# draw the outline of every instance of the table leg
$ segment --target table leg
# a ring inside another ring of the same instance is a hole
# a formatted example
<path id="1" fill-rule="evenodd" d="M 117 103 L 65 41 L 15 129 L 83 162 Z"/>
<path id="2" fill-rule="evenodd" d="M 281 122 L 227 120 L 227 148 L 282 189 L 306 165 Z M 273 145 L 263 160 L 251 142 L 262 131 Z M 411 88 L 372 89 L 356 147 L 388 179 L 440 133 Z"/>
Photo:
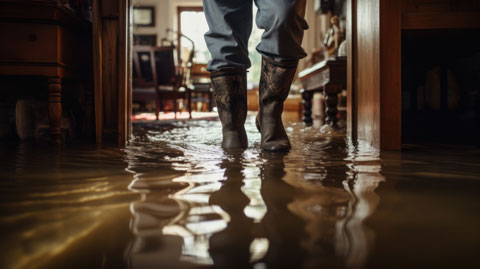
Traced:
<path id="1" fill-rule="evenodd" d="M 209 112 L 213 111 L 213 104 L 214 106 L 213 102 L 214 104 L 213 94 L 210 90 L 208 93 L 208 99 L 209 101 L 208 106 L 208 110 Z"/>
<path id="2" fill-rule="evenodd" d="M 337 119 L 338 109 L 337 110 L 338 102 L 338 95 L 337 97 L 338 92 L 333 88 L 329 89 L 325 89 L 326 96 L 326 101 L 325 99 L 326 105 L 326 123 L 331 125 L 333 127 L 337 127 L 338 117 Z"/>
<path id="3" fill-rule="evenodd" d="M 192 119 L 192 100 L 191 102 L 192 96 L 191 98 L 192 93 L 193 92 L 189 91 L 187 93 L 188 101 L 187 99 L 188 103 L 188 107 L 189 119 Z"/>
<path id="4" fill-rule="evenodd" d="M 163 102 L 164 101 L 160 100 L 160 96 L 157 94 L 155 94 L 155 117 L 158 122 L 159 118 L 159 114 L 161 109 L 163 112 L 164 107 L 163 106 Z M 146 103 L 145 106 L 146 108 Z"/>
<path id="5" fill-rule="evenodd" d="M 62 88 L 61 83 L 61 79 L 57 77 L 53 77 L 48 79 L 48 103 L 49 113 L 50 131 L 51 139 L 54 144 L 61 145 L 62 141 L 61 134 L 62 109 L 61 98 L 61 92 Z"/>
<path id="6" fill-rule="evenodd" d="M 312 114 L 312 103 L 313 93 L 309 91 L 305 91 L 305 89 L 302 93 L 302 97 L 303 113 L 303 121 L 307 124 L 311 124 L 313 123 Z"/>

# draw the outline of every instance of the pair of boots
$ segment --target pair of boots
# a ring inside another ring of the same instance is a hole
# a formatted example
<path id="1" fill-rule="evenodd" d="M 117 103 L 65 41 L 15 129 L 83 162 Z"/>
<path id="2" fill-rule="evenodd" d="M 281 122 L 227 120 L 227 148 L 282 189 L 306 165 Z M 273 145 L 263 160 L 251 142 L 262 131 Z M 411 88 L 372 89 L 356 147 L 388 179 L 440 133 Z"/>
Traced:
<path id="1" fill-rule="evenodd" d="M 273 61 L 264 57 L 262 60 L 261 77 L 259 87 L 259 97 L 260 109 L 256 119 L 256 125 L 261 134 L 261 149 L 268 151 L 285 151 L 289 150 L 291 146 L 283 125 L 281 117 L 283 110 L 283 104 L 287 97 L 295 74 L 298 61 L 291 63 L 281 63 Z M 247 114 L 246 70 L 223 69 L 225 70 L 216 71 L 211 73 L 211 79 L 215 95 L 220 120 L 222 124 L 222 147 L 226 149 L 245 148 L 248 146 L 247 137 L 244 125 Z"/>

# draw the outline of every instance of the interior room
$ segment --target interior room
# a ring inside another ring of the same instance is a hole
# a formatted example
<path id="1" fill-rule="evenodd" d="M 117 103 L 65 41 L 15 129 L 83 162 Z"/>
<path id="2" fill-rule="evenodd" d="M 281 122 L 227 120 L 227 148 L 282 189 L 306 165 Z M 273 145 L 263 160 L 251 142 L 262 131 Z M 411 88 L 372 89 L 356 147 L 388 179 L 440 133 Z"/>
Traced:
<path id="1" fill-rule="evenodd" d="M 0 0 L 0 149 L 0 268 L 379 268 L 432 267 L 477 268 L 480 264 L 477 258 L 480 195 L 480 0 L 231 0 Z"/>

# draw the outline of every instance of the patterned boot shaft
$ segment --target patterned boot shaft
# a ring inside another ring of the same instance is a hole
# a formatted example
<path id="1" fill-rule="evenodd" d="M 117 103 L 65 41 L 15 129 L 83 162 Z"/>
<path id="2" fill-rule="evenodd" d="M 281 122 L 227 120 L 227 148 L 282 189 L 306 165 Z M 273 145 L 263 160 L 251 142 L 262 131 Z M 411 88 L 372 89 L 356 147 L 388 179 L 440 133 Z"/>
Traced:
<path id="1" fill-rule="evenodd" d="M 222 147 L 229 148 L 246 147 L 247 141 L 244 126 L 247 114 L 246 72 L 239 73 L 212 72 L 211 77 L 212 84 L 214 91 L 219 117 L 222 124 L 223 140 Z"/>
<path id="2" fill-rule="evenodd" d="M 259 85 L 259 96 L 260 110 L 257 116 L 257 127 L 261 133 L 262 137 L 262 148 L 265 150 L 277 151 L 278 150 L 287 150 L 291 147 L 282 122 L 281 116 L 283 111 L 283 104 L 288 96 L 290 88 L 296 72 L 296 68 L 298 61 L 292 63 L 286 64 L 274 62 L 263 57 L 262 64 L 261 77 Z"/>

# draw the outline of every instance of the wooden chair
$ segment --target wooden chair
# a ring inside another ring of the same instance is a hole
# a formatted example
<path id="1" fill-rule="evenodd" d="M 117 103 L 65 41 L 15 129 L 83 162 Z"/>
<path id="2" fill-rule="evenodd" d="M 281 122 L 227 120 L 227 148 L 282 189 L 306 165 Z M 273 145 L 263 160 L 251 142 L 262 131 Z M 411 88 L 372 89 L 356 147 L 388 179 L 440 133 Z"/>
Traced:
<path id="1" fill-rule="evenodd" d="M 213 90 L 210 79 L 210 73 L 206 70 L 207 66 L 206 64 L 192 64 L 190 71 L 190 79 L 193 86 L 192 92 L 192 103 L 200 102 L 204 105 L 206 104 L 208 108 L 208 111 L 212 111 L 214 105 Z"/>
<path id="2" fill-rule="evenodd" d="M 155 100 L 155 113 L 157 121 L 160 110 L 164 111 L 164 100 L 174 100 L 174 107 L 175 119 L 177 115 L 177 100 L 180 99 L 186 100 L 190 118 L 191 118 L 191 102 L 190 89 L 182 85 L 182 75 L 177 75 L 174 60 L 174 53 L 175 47 L 134 46 L 133 51 L 133 83 L 132 100 L 145 103 Z"/>

